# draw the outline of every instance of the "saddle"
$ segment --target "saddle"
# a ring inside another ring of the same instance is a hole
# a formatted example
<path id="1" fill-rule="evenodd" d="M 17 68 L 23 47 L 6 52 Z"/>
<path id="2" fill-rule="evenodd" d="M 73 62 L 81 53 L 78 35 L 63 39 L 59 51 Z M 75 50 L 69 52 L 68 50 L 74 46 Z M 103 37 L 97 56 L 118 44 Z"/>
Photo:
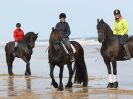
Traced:
<path id="1" fill-rule="evenodd" d="M 115 36 L 112 38 L 117 39 L 118 39 L 119 46 L 119 50 L 117 59 L 119 60 L 128 60 L 128 58 L 126 59 L 126 58 L 127 53 L 130 57 L 129 53 L 130 54 L 128 49 L 125 48 L 125 44 L 129 41 L 126 39 L 129 39 L 121 36 Z"/>
<path id="2" fill-rule="evenodd" d="M 126 50 L 123 45 L 120 44 L 119 47 L 119 53 L 118 57 L 119 55 L 118 59 L 121 60 L 129 60 L 131 58 L 126 58 L 127 53 L 130 57 L 130 53 L 126 51 Z"/>
<path id="3" fill-rule="evenodd" d="M 67 49 L 63 43 L 61 41 L 61 44 L 63 47 L 66 53 L 69 54 L 68 50 Z M 76 53 L 76 51 L 75 47 L 71 44 L 71 46 L 73 50 L 74 53 Z"/>

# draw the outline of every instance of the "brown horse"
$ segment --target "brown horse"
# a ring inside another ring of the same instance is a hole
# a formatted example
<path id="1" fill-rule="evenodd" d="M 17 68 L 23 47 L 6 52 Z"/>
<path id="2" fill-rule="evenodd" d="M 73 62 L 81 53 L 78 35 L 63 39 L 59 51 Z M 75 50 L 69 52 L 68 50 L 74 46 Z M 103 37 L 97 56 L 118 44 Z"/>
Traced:
<path id="1" fill-rule="evenodd" d="M 56 30 L 53 28 L 50 36 L 49 43 L 49 49 L 48 54 L 50 70 L 50 76 L 52 80 L 52 84 L 56 89 L 57 87 L 59 91 L 62 91 L 63 89 L 63 82 L 62 84 L 63 73 L 64 65 L 67 65 L 69 72 L 69 79 L 67 85 L 64 87 L 69 88 L 71 88 L 73 84 L 72 83 L 72 78 L 75 70 L 75 82 L 78 83 L 82 83 L 83 81 L 83 86 L 87 86 L 88 84 L 88 76 L 87 69 L 85 64 L 84 55 L 84 51 L 80 44 L 79 43 L 75 41 L 71 41 L 71 43 L 74 47 L 76 50 L 75 56 L 75 60 L 74 71 L 72 68 L 72 63 L 70 61 L 70 55 L 67 53 L 66 52 L 63 47 L 61 41 L 61 37 L 60 32 Z M 58 85 L 54 78 L 54 73 L 53 75 L 54 68 L 56 65 L 60 68 L 60 72 L 59 74 L 60 82 L 58 87 Z"/>
<path id="2" fill-rule="evenodd" d="M 117 61 L 124 61 L 125 59 L 124 60 L 125 52 L 123 46 L 120 45 L 120 42 L 117 36 L 113 35 L 113 32 L 107 23 L 106 23 L 102 20 L 104 19 L 100 20 L 98 18 L 97 23 L 98 39 L 99 42 L 102 43 L 101 50 L 101 54 L 105 63 L 106 64 L 109 76 L 109 83 L 107 87 L 108 88 L 116 88 L 118 87 L 117 74 Z M 128 40 L 128 46 L 131 57 L 133 57 L 133 36 L 131 36 Z M 112 67 L 111 65 L 112 62 Z"/>
<path id="3" fill-rule="evenodd" d="M 10 76 L 14 75 L 14 73 L 12 71 L 13 66 L 13 62 L 15 58 L 16 57 L 20 58 L 26 62 L 26 68 L 25 75 L 31 75 L 30 64 L 31 54 L 32 56 L 34 45 L 35 47 L 35 41 L 37 40 L 38 34 L 36 34 L 33 32 L 28 32 L 24 37 L 24 39 L 20 42 L 19 42 L 16 52 L 16 56 L 13 55 L 15 43 L 12 41 L 13 42 L 8 42 L 5 47 L 6 57 L 7 64 L 8 68 L 8 72 Z"/>

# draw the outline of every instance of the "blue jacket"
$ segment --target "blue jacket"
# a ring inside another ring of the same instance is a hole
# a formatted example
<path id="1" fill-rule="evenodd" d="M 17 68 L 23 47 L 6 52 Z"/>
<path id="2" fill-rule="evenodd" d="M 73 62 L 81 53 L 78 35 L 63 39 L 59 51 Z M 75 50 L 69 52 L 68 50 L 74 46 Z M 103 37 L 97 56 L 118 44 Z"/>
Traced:
<path id="1" fill-rule="evenodd" d="M 63 33 L 61 34 L 65 37 L 69 37 L 69 36 L 71 33 L 69 25 L 67 22 L 58 22 L 56 25 L 55 29 L 56 29 L 61 33 Z"/>

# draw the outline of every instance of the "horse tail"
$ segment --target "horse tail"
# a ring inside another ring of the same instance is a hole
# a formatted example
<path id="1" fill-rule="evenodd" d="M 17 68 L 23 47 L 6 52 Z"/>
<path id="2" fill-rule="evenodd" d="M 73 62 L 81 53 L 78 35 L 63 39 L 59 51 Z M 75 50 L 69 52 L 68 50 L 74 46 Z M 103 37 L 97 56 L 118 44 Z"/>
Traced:
<path id="1" fill-rule="evenodd" d="M 8 42 L 5 46 L 5 49 L 6 55 L 8 51 L 7 50 L 9 45 Z"/>
<path id="2" fill-rule="evenodd" d="M 83 86 L 87 86 L 88 84 L 88 74 L 85 62 L 84 57 L 84 51 L 81 45 L 78 43 L 78 47 L 76 49 L 77 50 L 75 60 L 74 69 L 75 75 L 74 79 L 74 83 L 79 83 L 79 84 L 83 83 Z M 78 48 L 78 51 L 77 49 Z"/>
<path id="3" fill-rule="evenodd" d="M 14 42 L 8 42 L 7 44 L 6 42 L 5 49 L 5 54 L 8 55 L 9 55 L 13 54 L 14 44 Z M 8 56 L 8 57 L 9 57 L 10 56 Z"/>

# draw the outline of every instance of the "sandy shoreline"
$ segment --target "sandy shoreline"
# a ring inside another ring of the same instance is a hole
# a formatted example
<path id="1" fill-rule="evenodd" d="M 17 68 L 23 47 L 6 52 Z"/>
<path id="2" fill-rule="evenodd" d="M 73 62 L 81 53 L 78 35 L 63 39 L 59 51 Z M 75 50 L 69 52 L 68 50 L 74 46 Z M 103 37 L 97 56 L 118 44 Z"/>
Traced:
<path id="1" fill-rule="evenodd" d="M 16 75 L 13 77 L 8 77 L 8 75 L 0 75 L 0 83 L 1 81 L 0 88 L 0 99 L 132 99 L 133 97 L 133 90 L 125 89 L 117 88 L 119 89 L 106 89 L 105 87 L 97 85 L 98 84 L 93 85 L 91 84 L 95 81 L 96 82 L 105 82 L 103 81 L 107 79 L 105 78 L 101 78 L 89 77 L 89 85 L 86 89 L 84 86 L 84 88 L 80 85 L 74 85 L 73 88 L 69 89 L 69 90 L 67 89 L 62 92 L 57 92 L 57 90 L 48 84 L 50 84 L 51 79 L 49 78 L 42 77 L 32 76 L 28 78 L 23 77 L 25 76 L 20 75 Z M 64 82 L 66 82 L 67 78 L 68 77 L 64 78 Z M 56 79 L 58 79 L 57 76 Z"/>

